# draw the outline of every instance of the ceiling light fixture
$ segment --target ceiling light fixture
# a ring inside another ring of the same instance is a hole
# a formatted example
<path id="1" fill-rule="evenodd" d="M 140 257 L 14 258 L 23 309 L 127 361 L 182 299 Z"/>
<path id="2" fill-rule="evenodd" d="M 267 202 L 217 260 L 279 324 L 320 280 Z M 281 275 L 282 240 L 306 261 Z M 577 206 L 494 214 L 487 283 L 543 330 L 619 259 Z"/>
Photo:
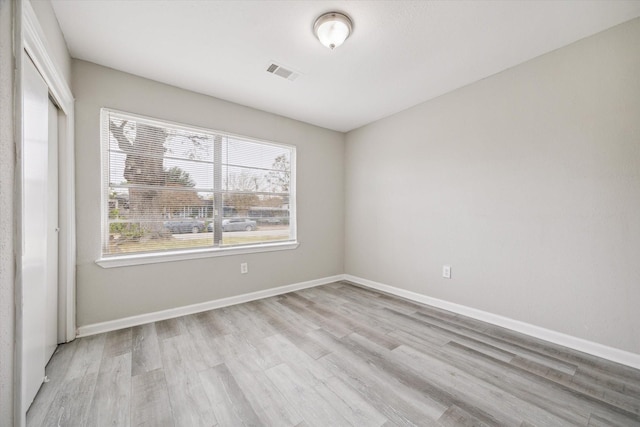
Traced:
<path id="1" fill-rule="evenodd" d="M 332 50 L 341 45 L 349 36 L 352 30 L 352 21 L 347 15 L 337 12 L 330 12 L 322 15 L 314 22 L 314 32 L 322 44 Z"/>

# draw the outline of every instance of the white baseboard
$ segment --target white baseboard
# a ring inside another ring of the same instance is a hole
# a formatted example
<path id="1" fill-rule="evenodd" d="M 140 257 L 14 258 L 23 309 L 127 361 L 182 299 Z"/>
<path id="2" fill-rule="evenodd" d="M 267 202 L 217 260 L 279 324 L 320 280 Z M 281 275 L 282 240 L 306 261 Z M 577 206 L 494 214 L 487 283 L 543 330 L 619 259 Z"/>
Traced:
<path id="1" fill-rule="evenodd" d="M 509 318 L 447 301 L 391 286 L 355 276 L 344 274 L 343 279 L 363 286 L 381 291 L 414 301 L 446 310 L 472 318 L 499 326 L 537 338 L 566 347 L 638 369 L 640 369 L 640 355 L 583 339 Z"/>
<path id="2" fill-rule="evenodd" d="M 101 333 L 108 332 L 125 328 L 178 317 L 252 301 L 283 294 L 294 291 L 308 288 L 343 280 L 343 274 L 284 286 L 244 294 L 196 304 L 185 306 L 108 321 L 82 326 L 77 329 L 76 337 L 84 337 Z"/>
<path id="3" fill-rule="evenodd" d="M 595 356 L 635 368 L 640 370 L 640 355 L 583 339 L 484 311 L 417 293 L 348 274 L 343 274 L 279 287 L 186 306 L 109 321 L 82 326 L 77 329 L 77 337 L 83 337 L 149 323 L 197 313 L 279 295 L 294 291 L 322 285 L 342 280 L 346 280 L 369 288 L 381 291 L 417 302 L 439 308 L 502 327 Z"/>

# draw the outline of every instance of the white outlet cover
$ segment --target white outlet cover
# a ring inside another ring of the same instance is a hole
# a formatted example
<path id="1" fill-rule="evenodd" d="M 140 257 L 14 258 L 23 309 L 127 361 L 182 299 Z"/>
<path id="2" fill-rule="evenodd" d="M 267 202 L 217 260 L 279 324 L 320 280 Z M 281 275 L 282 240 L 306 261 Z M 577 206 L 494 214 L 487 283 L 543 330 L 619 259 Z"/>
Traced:
<path id="1" fill-rule="evenodd" d="M 444 265 L 442 271 L 442 277 L 450 279 L 451 277 L 451 266 L 447 265 Z"/>

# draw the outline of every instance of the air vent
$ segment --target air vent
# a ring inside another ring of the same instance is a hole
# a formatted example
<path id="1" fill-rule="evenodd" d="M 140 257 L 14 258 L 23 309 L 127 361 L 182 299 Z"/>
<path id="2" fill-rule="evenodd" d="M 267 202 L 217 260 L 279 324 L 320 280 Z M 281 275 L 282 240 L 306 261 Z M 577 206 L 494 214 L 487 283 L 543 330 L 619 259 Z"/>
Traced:
<path id="1" fill-rule="evenodd" d="M 267 67 L 266 71 L 270 73 L 286 79 L 290 81 L 293 81 L 299 77 L 300 73 L 271 61 Z"/>

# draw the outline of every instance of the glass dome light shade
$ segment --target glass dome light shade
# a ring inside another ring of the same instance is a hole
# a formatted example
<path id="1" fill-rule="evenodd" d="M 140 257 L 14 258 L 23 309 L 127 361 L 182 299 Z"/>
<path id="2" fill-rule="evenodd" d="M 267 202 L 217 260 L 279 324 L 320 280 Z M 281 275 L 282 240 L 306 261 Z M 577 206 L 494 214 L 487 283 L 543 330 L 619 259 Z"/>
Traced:
<path id="1" fill-rule="evenodd" d="M 330 12 L 319 17 L 314 24 L 314 31 L 322 44 L 332 50 L 344 43 L 344 42 L 350 35 L 352 28 L 351 20 L 345 15 L 337 12 Z"/>

